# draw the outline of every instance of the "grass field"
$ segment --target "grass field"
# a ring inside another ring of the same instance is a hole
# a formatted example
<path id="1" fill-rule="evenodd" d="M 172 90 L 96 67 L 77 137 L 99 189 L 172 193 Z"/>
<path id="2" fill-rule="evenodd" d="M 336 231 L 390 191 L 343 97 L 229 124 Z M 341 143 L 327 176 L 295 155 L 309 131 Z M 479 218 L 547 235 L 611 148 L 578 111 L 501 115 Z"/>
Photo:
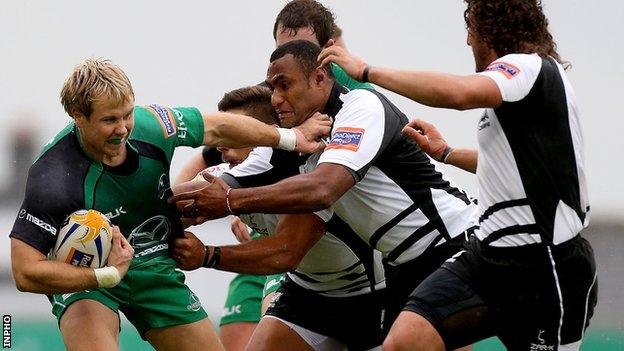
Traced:
<path id="1" fill-rule="evenodd" d="M 23 321 L 14 321 L 12 327 L 12 345 L 11 350 L 30 351 L 48 351 L 65 350 L 58 329 L 53 321 Z M 600 330 L 592 330 L 590 329 L 587 334 L 582 349 L 584 351 L 620 351 L 624 350 L 624 332 L 620 331 Z M 147 343 L 142 341 L 136 331 L 131 325 L 124 323 L 121 334 L 121 351 L 141 351 L 154 350 Z M 475 346 L 474 351 L 485 351 L 504 350 L 504 348 L 497 339 L 493 338 L 481 342 Z"/>

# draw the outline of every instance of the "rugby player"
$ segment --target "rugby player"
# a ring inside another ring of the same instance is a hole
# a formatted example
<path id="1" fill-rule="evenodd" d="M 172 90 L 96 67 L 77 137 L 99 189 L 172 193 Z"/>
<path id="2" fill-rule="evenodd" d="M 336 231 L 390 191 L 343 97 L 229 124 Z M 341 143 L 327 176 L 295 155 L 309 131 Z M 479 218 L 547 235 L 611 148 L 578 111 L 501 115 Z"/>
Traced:
<path id="1" fill-rule="evenodd" d="M 219 337 L 227 351 L 244 350 L 262 314 L 262 307 L 264 298 L 274 287 L 282 278 L 282 274 L 265 276 L 246 274 L 237 274 L 229 284 L 228 294 L 220 321 Z M 218 104 L 219 111 L 250 116 L 270 125 L 275 125 L 279 123 L 277 115 L 270 102 L 271 94 L 269 88 L 258 86 L 253 86 L 236 89 L 225 94 Z M 252 148 L 235 148 L 219 147 L 212 149 L 205 147 L 204 152 L 187 162 L 176 180 L 174 185 L 193 179 L 201 171 L 205 170 L 214 176 L 218 176 L 233 167 L 243 162 L 251 152 Z M 255 230 L 249 233 L 246 225 L 237 217 L 233 217 L 231 228 L 238 241 L 242 243 L 261 237 L 263 234 Z M 218 150 L 224 163 L 214 165 L 207 163 L 211 160 L 205 156 L 206 150 Z M 264 288 L 268 285 L 269 290 Z"/>
<path id="2" fill-rule="evenodd" d="M 480 227 L 466 249 L 448 261 L 417 288 L 393 327 L 384 345 L 387 350 L 444 350 L 496 335 L 509 350 L 578 350 L 597 301 L 596 269 L 592 247 L 579 233 L 588 225 L 589 212 L 583 152 L 583 140 L 575 95 L 565 73 L 566 64 L 558 54 L 539 0 L 468 0 L 464 15 L 468 33 L 467 41 L 474 54 L 477 75 L 459 76 L 444 73 L 403 71 L 373 67 L 338 47 L 325 49 L 319 57 L 324 63 L 335 62 L 363 81 L 370 81 L 428 106 L 459 109 L 486 108 L 478 124 L 478 150 L 451 149 L 432 125 L 415 120 L 404 131 L 427 148 L 434 158 L 477 173 L 479 187 Z"/>
<path id="3" fill-rule="evenodd" d="M 241 274 L 234 279 L 230 286 L 227 302 L 223 312 L 228 315 L 221 320 L 221 339 L 229 350 L 236 350 L 245 345 L 254 328 L 251 319 L 260 318 L 260 298 L 264 301 L 264 307 L 280 286 L 283 276 L 279 274 L 267 276 L 263 291 L 259 285 L 259 277 L 254 275 Z M 318 45 L 328 43 L 331 37 L 337 43 L 344 45 L 342 38 L 342 31 L 335 23 L 333 13 L 319 2 L 311 0 L 295 0 L 286 4 L 277 16 L 274 25 L 273 35 L 277 46 L 293 40 L 301 39 L 310 41 Z M 179 177 L 180 182 L 192 179 L 201 170 L 209 166 L 210 149 L 206 146 L 202 153 L 195 156 L 190 162 L 186 164 Z M 350 77 L 337 65 L 332 65 L 332 71 L 336 77 L 336 81 L 350 89 L 364 88 L 373 89 L 370 84 L 360 82 Z M 231 227 L 237 239 L 250 239 L 246 227 L 237 217 L 233 217 Z M 240 151 L 233 149 L 227 149 L 224 158 L 232 156 L 240 160 Z M 234 293 L 232 284 L 247 287 Z M 254 304 L 258 307 L 252 318 L 246 311 L 252 311 Z M 235 301 L 245 301 L 244 306 Z M 251 232 L 256 238 L 257 232 Z"/>
<path id="4" fill-rule="evenodd" d="M 269 318 L 263 318 L 247 348 L 307 350 L 311 347 L 316 350 L 372 349 L 381 345 L 383 334 L 381 327 L 382 307 L 379 298 L 384 282 L 380 257 L 354 234 L 346 231 L 326 233 L 323 220 L 316 216 L 280 216 L 268 214 L 246 214 L 239 217 L 256 232 L 271 236 L 238 245 L 220 247 L 223 254 L 216 268 L 247 274 L 238 275 L 232 283 L 242 291 L 235 291 L 230 287 L 227 306 L 229 314 L 222 319 L 221 338 L 226 346 L 243 347 L 247 344 L 251 323 L 239 323 L 254 317 L 260 319 L 260 300 L 264 283 L 258 281 L 260 277 L 250 274 L 267 274 L 289 272 L 287 280 L 268 310 Z M 224 160 L 244 161 L 221 176 L 236 187 L 270 184 L 299 173 L 299 167 L 305 159 L 295 153 L 263 148 L 237 150 L 218 148 L 224 152 Z M 239 112 L 251 111 L 248 100 L 256 103 L 256 109 L 260 109 L 258 98 L 262 97 L 262 103 L 277 116 L 271 104 L 271 93 L 268 88 L 248 87 L 226 94 L 219 106 L 221 110 L 236 106 Z M 182 269 L 195 269 L 203 265 L 206 250 L 201 242 L 191 234 L 187 234 L 186 239 L 175 239 L 173 253 Z M 207 170 L 209 174 L 215 175 L 213 168 Z M 266 286 L 273 280 L 265 278 Z M 328 311 L 319 315 L 319 310 Z"/>
<path id="5" fill-rule="evenodd" d="M 299 131 L 277 130 L 250 117 L 220 113 L 203 114 L 193 108 L 168 108 L 156 105 L 134 106 L 134 93 L 126 75 L 119 67 L 104 59 L 87 59 L 76 67 L 64 83 L 61 93 L 61 102 L 73 121 L 46 145 L 29 172 L 24 202 L 10 234 L 13 274 L 18 290 L 52 295 L 53 309 L 67 348 L 71 350 L 118 350 L 119 322 L 118 310 L 122 311 L 143 337 L 159 350 L 223 349 L 197 297 L 184 283 L 184 275 L 175 269 L 175 263 L 168 255 L 168 241 L 182 232 L 180 219 L 173 207 L 166 203 L 169 187 L 169 167 L 175 148 L 179 146 L 226 145 L 236 147 L 256 145 L 282 145 L 289 148 L 316 149 L 320 145 L 315 139 L 324 133 L 329 122 L 314 118 L 313 124 Z M 59 226 L 70 213 L 83 208 L 99 210 L 124 232 L 135 251 L 117 236 L 111 264 L 103 270 L 79 267 L 47 260 L 46 256 L 54 245 Z M 128 270 L 129 256 L 134 255 Z"/>
<path id="6" fill-rule="evenodd" d="M 234 189 L 220 179 L 212 179 L 213 184 L 202 189 L 174 196 L 170 201 L 194 201 L 193 206 L 182 210 L 186 216 L 194 217 L 198 223 L 207 218 L 218 218 L 231 213 L 303 213 L 322 210 L 319 214 L 327 223 L 327 230 L 333 233 L 348 231 L 354 233 L 361 242 L 380 251 L 384 258 L 387 288 L 391 296 L 385 300 L 386 315 L 385 326 L 389 326 L 403 306 L 403 302 L 416 285 L 455 252 L 475 223 L 476 207 L 465 193 L 445 179 L 413 140 L 400 134 L 408 119 L 380 93 L 366 89 L 348 90 L 336 83 L 330 70 L 319 66 L 316 58 L 321 48 L 308 41 L 298 40 L 289 42 L 277 48 L 272 54 L 266 80 L 273 90 L 272 103 L 278 112 L 282 126 L 295 126 L 320 111 L 334 118 L 331 141 L 323 153 L 314 154 L 307 159 L 303 174 L 297 175 L 268 186 Z M 207 260 L 213 262 L 220 251 L 209 245 Z"/>

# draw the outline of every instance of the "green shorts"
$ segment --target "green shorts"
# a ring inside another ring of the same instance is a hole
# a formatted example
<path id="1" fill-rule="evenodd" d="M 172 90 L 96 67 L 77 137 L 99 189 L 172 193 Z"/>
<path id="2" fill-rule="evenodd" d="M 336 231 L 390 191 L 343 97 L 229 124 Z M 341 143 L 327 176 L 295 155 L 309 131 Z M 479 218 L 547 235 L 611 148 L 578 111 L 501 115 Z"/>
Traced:
<path id="1" fill-rule="evenodd" d="M 207 314 L 202 307 L 198 298 L 184 283 L 186 275 L 175 269 L 175 262 L 167 256 L 158 256 L 149 260 L 132 264 L 130 270 L 116 287 L 108 289 L 104 288 L 73 293 L 53 296 L 54 303 L 52 311 L 59 321 L 69 305 L 77 300 L 90 299 L 102 303 L 116 313 L 121 310 L 129 321 L 135 326 L 142 338 L 151 329 L 192 323 L 206 318 Z"/>
<path id="2" fill-rule="evenodd" d="M 220 322 L 220 326 L 228 324 L 245 322 L 258 323 L 261 318 L 262 299 L 269 294 L 276 291 L 280 287 L 280 283 L 284 276 L 283 274 L 264 276 L 238 274 L 230 283 L 226 300 Z"/>

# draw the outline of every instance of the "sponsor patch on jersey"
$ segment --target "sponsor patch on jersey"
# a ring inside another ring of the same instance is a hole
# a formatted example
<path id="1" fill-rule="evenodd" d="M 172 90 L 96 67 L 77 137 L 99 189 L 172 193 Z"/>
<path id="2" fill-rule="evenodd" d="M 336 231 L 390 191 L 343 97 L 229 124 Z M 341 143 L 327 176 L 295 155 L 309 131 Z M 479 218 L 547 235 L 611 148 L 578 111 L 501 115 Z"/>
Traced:
<path id="1" fill-rule="evenodd" d="M 489 71 L 497 71 L 502 73 L 503 74 L 509 79 L 513 78 L 515 76 L 520 73 L 520 69 L 517 67 L 511 64 L 504 62 L 495 62 L 491 64 L 484 70 Z"/>
<path id="2" fill-rule="evenodd" d="M 66 263 L 68 263 L 76 266 L 85 267 L 90 267 L 90 265 L 94 258 L 94 255 L 87 254 L 77 250 L 75 248 L 71 248 L 70 252 L 67 258 Z"/>
<path id="3" fill-rule="evenodd" d="M 147 106 L 146 107 L 156 118 L 160 123 L 163 129 L 164 135 L 167 138 L 177 133 L 176 125 L 173 113 L 171 109 L 154 104 Z"/>
<path id="4" fill-rule="evenodd" d="M 365 129 L 359 128 L 340 127 L 336 129 L 332 136 L 331 140 L 326 149 L 343 149 L 352 151 L 356 152 L 359 148 Z"/>

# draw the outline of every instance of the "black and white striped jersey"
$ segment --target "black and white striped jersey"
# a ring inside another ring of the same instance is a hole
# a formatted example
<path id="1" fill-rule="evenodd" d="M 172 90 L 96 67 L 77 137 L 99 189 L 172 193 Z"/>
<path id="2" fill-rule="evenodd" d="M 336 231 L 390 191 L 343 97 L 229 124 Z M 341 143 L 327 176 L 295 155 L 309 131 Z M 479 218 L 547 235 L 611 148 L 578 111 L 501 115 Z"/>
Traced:
<path id="1" fill-rule="evenodd" d="M 373 248 L 379 250 L 390 265 L 398 265 L 416 258 L 431 248 L 460 235 L 476 225 L 477 208 L 465 192 L 447 180 L 412 139 L 402 135 L 401 131 L 408 121 L 407 117 L 382 94 L 373 90 L 357 89 L 349 92 L 335 86 L 325 112 L 335 118 L 330 142 L 324 151 L 309 158 L 303 171 L 310 172 L 320 163 L 330 163 L 342 165 L 352 173 L 357 183 L 328 209 L 320 214 L 325 220 L 336 216 Z"/>
<path id="2" fill-rule="evenodd" d="M 287 273 L 292 281 L 302 287 L 316 292 L 324 296 L 343 297 L 363 294 L 386 287 L 381 260 L 381 254 L 372 249 L 347 227 L 343 228 L 335 226 L 332 230 L 327 232 L 306 254 L 295 271 Z M 295 153 L 263 147 L 258 147 L 253 150 L 245 161 L 223 174 L 222 178 L 232 187 L 251 187 L 271 184 L 299 173 L 299 165 L 306 160 Z M 262 234 L 269 235 L 274 234 L 280 216 L 273 214 L 263 214 L 255 213 L 240 215 L 241 220 L 253 229 Z"/>
<path id="3" fill-rule="evenodd" d="M 480 228 L 476 233 L 479 239 L 492 246 L 501 247 L 519 246 L 538 243 L 558 244 L 573 238 L 588 224 L 589 206 L 586 187 L 583 148 L 583 141 L 575 95 L 561 65 L 551 58 L 542 58 L 536 54 L 510 54 L 496 60 L 481 74 L 494 80 L 500 90 L 503 102 L 500 107 L 486 110 L 478 123 L 478 165 L 477 172 L 479 188 Z"/>

